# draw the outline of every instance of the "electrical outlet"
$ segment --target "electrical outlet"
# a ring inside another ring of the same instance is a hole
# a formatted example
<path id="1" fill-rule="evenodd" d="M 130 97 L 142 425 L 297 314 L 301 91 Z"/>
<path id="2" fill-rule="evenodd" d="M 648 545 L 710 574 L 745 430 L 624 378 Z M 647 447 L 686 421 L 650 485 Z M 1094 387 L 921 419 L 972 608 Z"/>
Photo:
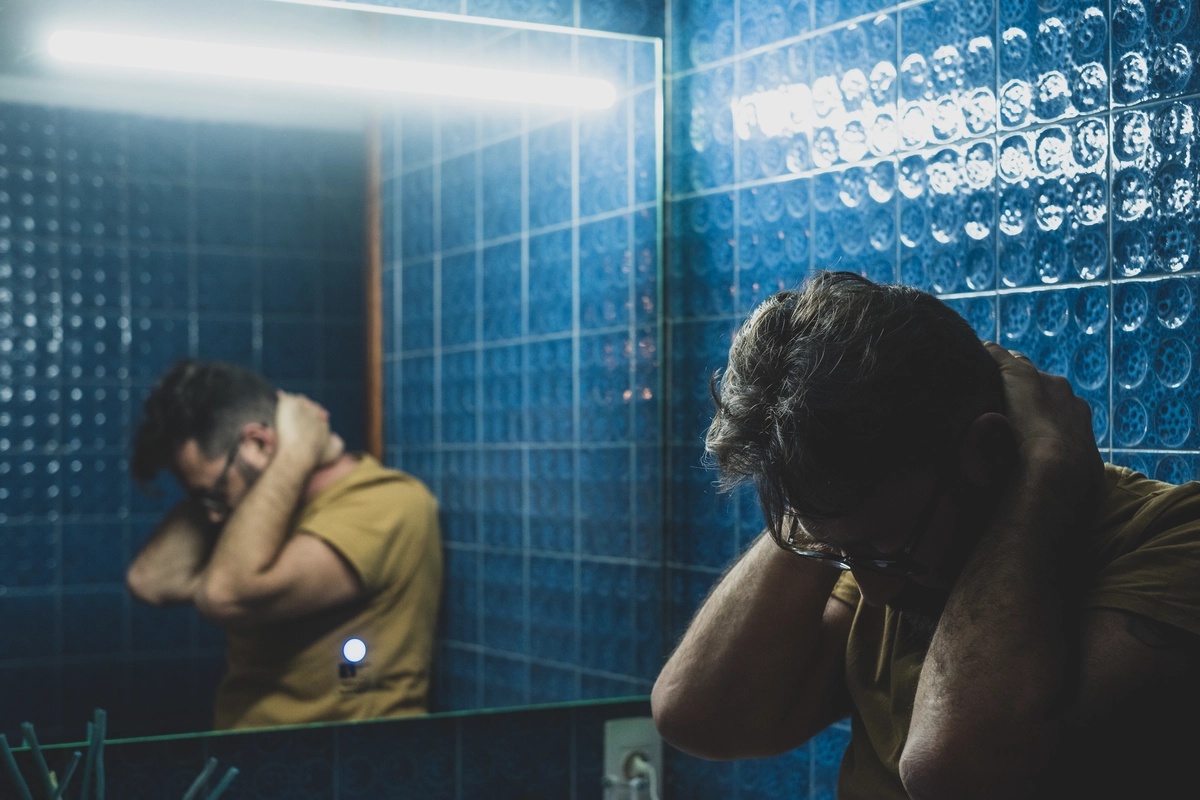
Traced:
<path id="1" fill-rule="evenodd" d="M 659 800 L 662 796 L 663 766 L 663 750 L 662 741 L 651 717 L 609 719 L 605 724 L 604 778 L 606 789 L 605 800 Z M 650 780 L 638 782 L 635 760 L 639 754 L 651 768 Z"/>

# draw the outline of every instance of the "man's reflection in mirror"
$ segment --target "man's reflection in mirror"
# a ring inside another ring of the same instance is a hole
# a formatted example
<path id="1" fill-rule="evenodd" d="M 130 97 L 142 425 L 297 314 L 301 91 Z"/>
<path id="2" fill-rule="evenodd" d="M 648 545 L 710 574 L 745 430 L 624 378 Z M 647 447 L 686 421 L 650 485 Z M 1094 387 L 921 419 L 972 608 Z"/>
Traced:
<path id="1" fill-rule="evenodd" d="M 193 603 L 201 615 L 227 631 L 227 671 L 216 692 L 215 728 L 224 729 L 421 714 L 427 711 L 430 666 L 443 569 L 437 499 L 412 475 L 385 467 L 369 454 L 348 452 L 341 437 L 331 430 L 328 412 L 308 397 L 278 390 L 257 373 L 232 364 L 182 360 L 165 373 L 145 399 L 141 424 L 134 437 L 131 469 L 134 479 L 147 490 L 161 469 L 172 473 L 187 495 L 159 523 L 128 569 L 127 584 L 135 597 L 151 605 Z"/>

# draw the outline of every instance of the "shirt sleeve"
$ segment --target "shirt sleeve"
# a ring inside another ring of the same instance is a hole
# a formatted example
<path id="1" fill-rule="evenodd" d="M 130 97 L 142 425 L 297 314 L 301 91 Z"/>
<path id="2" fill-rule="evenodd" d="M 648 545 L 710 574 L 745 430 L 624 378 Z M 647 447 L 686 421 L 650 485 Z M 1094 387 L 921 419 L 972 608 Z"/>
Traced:
<path id="1" fill-rule="evenodd" d="M 842 573 L 836 583 L 831 595 L 841 600 L 853 607 L 858 607 L 861 598 L 861 594 L 853 575 L 848 569 Z"/>
<path id="2" fill-rule="evenodd" d="M 403 585 L 421 562 L 415 555 L 425 550 L 429 537 L 437 532 L 437 504 L 423 484 L 413 478 L 380 482 L 359 488 L 335 499 L 304 520 L 299 529 L 323 540 L 337 551 L 354 569 L 368 593 L 377 593 L 387 586 Z"/>
<path id="3" fill-rule="evenodd" d="M 1085 601 L 1087 606 L 1112 608 L 1142 615 L 1200 636 L 1200 484 L 1195 482 L 1165 489 L 1149 500 L 1124 527 L 1120 534 L 1121 545 L 1100 569 Z"/>

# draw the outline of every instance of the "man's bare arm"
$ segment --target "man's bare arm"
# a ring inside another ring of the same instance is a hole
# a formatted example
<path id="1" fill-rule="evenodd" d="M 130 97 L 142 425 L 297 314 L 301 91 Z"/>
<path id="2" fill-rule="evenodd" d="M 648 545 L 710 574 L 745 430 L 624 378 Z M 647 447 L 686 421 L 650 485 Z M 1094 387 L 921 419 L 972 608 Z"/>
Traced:
<path id="1" fill-rule="evenodd" d="M 326 411 L 306 398 L 281 393 L 276 418 L 278 445 L 271 462 L 228 519 L 204 573 L 196 600 L 200 613 L 220 624 L 232 626 L 256 624 L 299 616 L 345 603 L 361 595 L 364 590 L 356 573 L 334 549 L 316 536 L 292 533 L 292 524 L 309 480 L 330 438 Z"/>
<path id="2" fill-rule="evenodd" d="M 217 534 L 216 528 L 186 501 L 180 501 L 161 521 L 128 568 L 126 575 L 126 583 L 131 593 L 140 601 L 156 606 L 192 603 L 199 587 L 203 570 L 210 556 Z"/>
<path id="3" fill-rule="evenodd" d="M 703 604 L 653 686 L 651 701 L 654 718 L 663 738 L 681 750 L 704 758 L 725 759 L 774 755 L 794 748 L 850 711 L 844 683 L 844 656 L 853 609 L 830 594 L 840 572 L 826 565 L 787 554 L 765 533 L 730 569 Z"/>
<path id="4" fill-rule="evenodd" d="M 1060 747 L 1067 717 L 1069 680 L 1078 673 L 1079 620 L 1067 620 L 1061 595 L 1069 582 L 1063 571 L 1063 542 L 1079 528 L 1084 508 L 1102 483 L 1103 467 L 1092 433 L 1090 411 L 1063 378 L 1046 375 L 998 347 L 989 345 L 1005 379 L 1008 413 L 1016 443 L 1018 464 L 999 506 L 952 591 L 923 665 L 908 738 L 900 765 L 905 788 L 914 799 L 1031 797 Z"/>

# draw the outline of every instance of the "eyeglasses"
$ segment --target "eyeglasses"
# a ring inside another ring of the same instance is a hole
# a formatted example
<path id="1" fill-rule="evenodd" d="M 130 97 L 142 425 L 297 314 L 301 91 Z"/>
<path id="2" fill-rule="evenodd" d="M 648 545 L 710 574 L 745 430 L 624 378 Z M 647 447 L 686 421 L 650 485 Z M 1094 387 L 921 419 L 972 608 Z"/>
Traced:
<path id="1" fill-rule="evenodd" d="M 203 489 L 196 489 L 192 491 L 193 500 L 206 511 L 222 515 L 228 514 L 231 510 L 226 492 L 226 485 L 229 472 L 238 457 L 242 441 L 240 437 L 233 444 L 228 452 L 224 465 L 211 488 Z"/>
<path id="2" fill-rule="evenodd" d="M 947 489 L 947 482 L 939 476 L 936 487 L 926 502 L 907 538 L 907 544 L 896 555 L 883 558 L 862 557 L 816 549 L 817 542 L 800 544 L 795 541 L 796 529 L 794 523 L 787 538 L 782 544 L 788 551 L 800 556 L 824 561 L 841 570 L 865 569 L 896 577 L 917 577 L 927 572 L 927 567 L 915 561 L 913 555 L 919 547 Z"/>

